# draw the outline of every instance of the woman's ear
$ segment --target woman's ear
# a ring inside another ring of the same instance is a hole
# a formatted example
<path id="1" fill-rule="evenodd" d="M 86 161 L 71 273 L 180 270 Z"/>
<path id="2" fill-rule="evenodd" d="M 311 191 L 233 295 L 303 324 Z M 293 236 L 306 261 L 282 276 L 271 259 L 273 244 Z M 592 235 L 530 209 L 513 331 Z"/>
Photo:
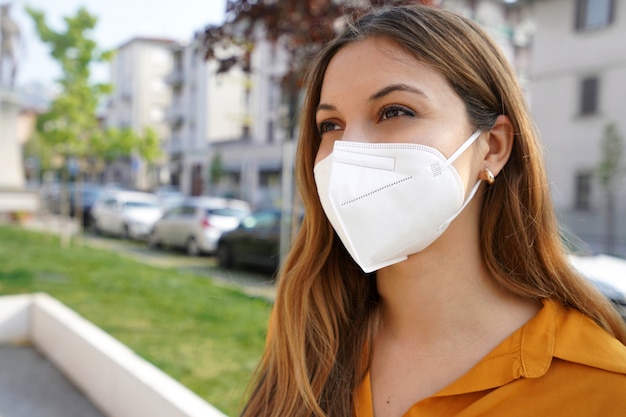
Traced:
<path id="1" fill-rule="evenodd" d="M 484 155 L 484 167 L 490 169 L 493 175 L 497 176 L 508 160 L 512 150 L 514 138 L 514 131 L 513 126 L 508 116 L 499 114 L 494 125 L 488 133 L 487 142 L 488 147 L 487 151 Z"/>

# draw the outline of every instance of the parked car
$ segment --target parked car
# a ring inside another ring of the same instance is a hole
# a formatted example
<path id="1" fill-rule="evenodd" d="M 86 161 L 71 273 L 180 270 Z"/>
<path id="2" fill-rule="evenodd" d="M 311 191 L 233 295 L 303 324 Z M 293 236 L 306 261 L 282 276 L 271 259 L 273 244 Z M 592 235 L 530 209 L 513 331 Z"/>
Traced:
<path id="1" fill-rule="evenodd" d="M 172 186 L 161 186 L 154 191 L 154 193 L 159 199 L 162 205 L 165 210 L 179 205 L 187 198 L 183 192 L 176 187 Z"/>
<path id="2" fill-rule="evenodd" d="M 224 233 L 218 243 L 217 250 L 217 256 L 220 266 L 228 268 L 241 265 L 252 266 L 275 272 L 279 265 L 281 212 L 276 209 L 258 210 L 242 220 L 238 227 L 228 233 Z"/>
<path id="3" fill-rule="evenodd" d="M 135 191 L 107 191 L 101 195 L 94 205 L 91 212 L 93 229 L 97 232 L 107 233 L 126 238 L 139 239 L 146 237 L 156 221 L 162 216 L 163 210 L 158 198 L 153 194 Z"/>
<path id="4" fill-rule="evenodd" d="M 571 254 L 569 258 L 572 265 L 612 302 L 622 317 L 626 320 L 626 260 L 624 259 L 604 254 L 586 255 L 575 255 Z"/>
<path id="5" fill-rule="evenodd" d="M 193 256 L 216 251 L 217 243 L 223 233 L 235 229 L 243 218 L 251 212 L 249 203 L 241 200 L 216 197 L 192 197 L 185 199 L 182 203 L 167 210 L 161 219 L 154 224 L 148 238 L 148 243 L 152 246 L 162 246 L 186 249 L 188 254 Z"/>
<path id="6" fill-rule="evenodd" d="M 102 185 L 91 183 L 83 183 L 81 184 L 72 183 L 65 185 L 57 184 L 51 188 L 45 198 L 47 207 L 50 212 L 54 214 L 69 214 L 70 218 L 80 215 L 82 224 L 84 228 L 89 228 L 91 221 L 91 211 L 99 196 L 103 193 L 105 189 Z M 67 204 L 67 208 L 63 209 L 63 204 Z"/>
<path id="7" fill-rule="evenodd" d="M 569 231 L 561 229 L 561 239 L 569 253 L 568 257 L 571 264 L 603 294 L 612 302 L 622 317 L 626 320 L 626 259 L 604 254 L 600 254 L 594 253 L 586 243 Z"/>

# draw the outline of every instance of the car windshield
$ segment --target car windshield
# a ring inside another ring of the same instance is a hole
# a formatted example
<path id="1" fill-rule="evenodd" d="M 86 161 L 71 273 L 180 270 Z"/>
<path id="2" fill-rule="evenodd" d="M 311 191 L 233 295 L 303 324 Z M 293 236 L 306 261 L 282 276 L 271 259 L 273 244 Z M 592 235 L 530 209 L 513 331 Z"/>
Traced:
<path id="1" fill-rule="evenodd" d="M 279 222 L 279 214 L 272 212 L 261 212 L 255 213 L 243 219 L 241 223 L 241 227 L 248 229 L 259 228 L 268 228 L 277 226 Z"/>
<path id="2" fill-rule="evenodd" d="M 128 201 L 124 203 L 124 207 L 127 208 L 160 208 L 157 204 L 145 201 Z"/>
<path id="3" fill-rule="evenodd" d="M 220 208 L 218 209 L 208 209 L 205 211 L 207 215 L 225 216 L 232 217 L 236 217 L 240 219 L 249 214 L 245 211 L 237 209 L 229 208 Z"/>

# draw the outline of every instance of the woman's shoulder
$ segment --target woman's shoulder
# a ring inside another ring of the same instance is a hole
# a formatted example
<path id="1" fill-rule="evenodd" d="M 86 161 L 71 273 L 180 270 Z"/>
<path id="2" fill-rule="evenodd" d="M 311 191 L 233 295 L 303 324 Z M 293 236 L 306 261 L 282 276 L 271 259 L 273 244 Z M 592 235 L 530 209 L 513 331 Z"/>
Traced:
<path id="1" fill-rule="evenodd" d="M 552 308 L 557 309 L 555 320 L 554 345 L 554 357 L 567 362 L 584 366 L 592 369 L 619 374 L 623 377 L 622 383 L 626 384 L 626 346 L 585 315 L 576 310 L 566 309 L 558 305 Z"/>

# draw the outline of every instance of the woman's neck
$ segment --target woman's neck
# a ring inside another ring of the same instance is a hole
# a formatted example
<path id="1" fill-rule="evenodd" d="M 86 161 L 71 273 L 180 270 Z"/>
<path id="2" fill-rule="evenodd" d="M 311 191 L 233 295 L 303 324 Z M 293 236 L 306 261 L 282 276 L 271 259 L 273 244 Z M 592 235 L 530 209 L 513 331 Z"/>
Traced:
<path id="1" fill-rule="evenodd" d="M 503 289 L 489 273 L 477 248 L 472 249 L 464 245 L 456 245 L 452 250 L 448 247 L 444 252 L 435 244 L 424 251 L 411 256 L 405 261 L 377 272 L 377 285 L 382 304 L 382 323 L 385 335 L 439 350 L 445 345 L 455 346 L 455 341 L 467 343 L 472 339 L 502 339 L 522 325 L 536 313 L 538 307 L 534 304 L 516 297 Z"/>

